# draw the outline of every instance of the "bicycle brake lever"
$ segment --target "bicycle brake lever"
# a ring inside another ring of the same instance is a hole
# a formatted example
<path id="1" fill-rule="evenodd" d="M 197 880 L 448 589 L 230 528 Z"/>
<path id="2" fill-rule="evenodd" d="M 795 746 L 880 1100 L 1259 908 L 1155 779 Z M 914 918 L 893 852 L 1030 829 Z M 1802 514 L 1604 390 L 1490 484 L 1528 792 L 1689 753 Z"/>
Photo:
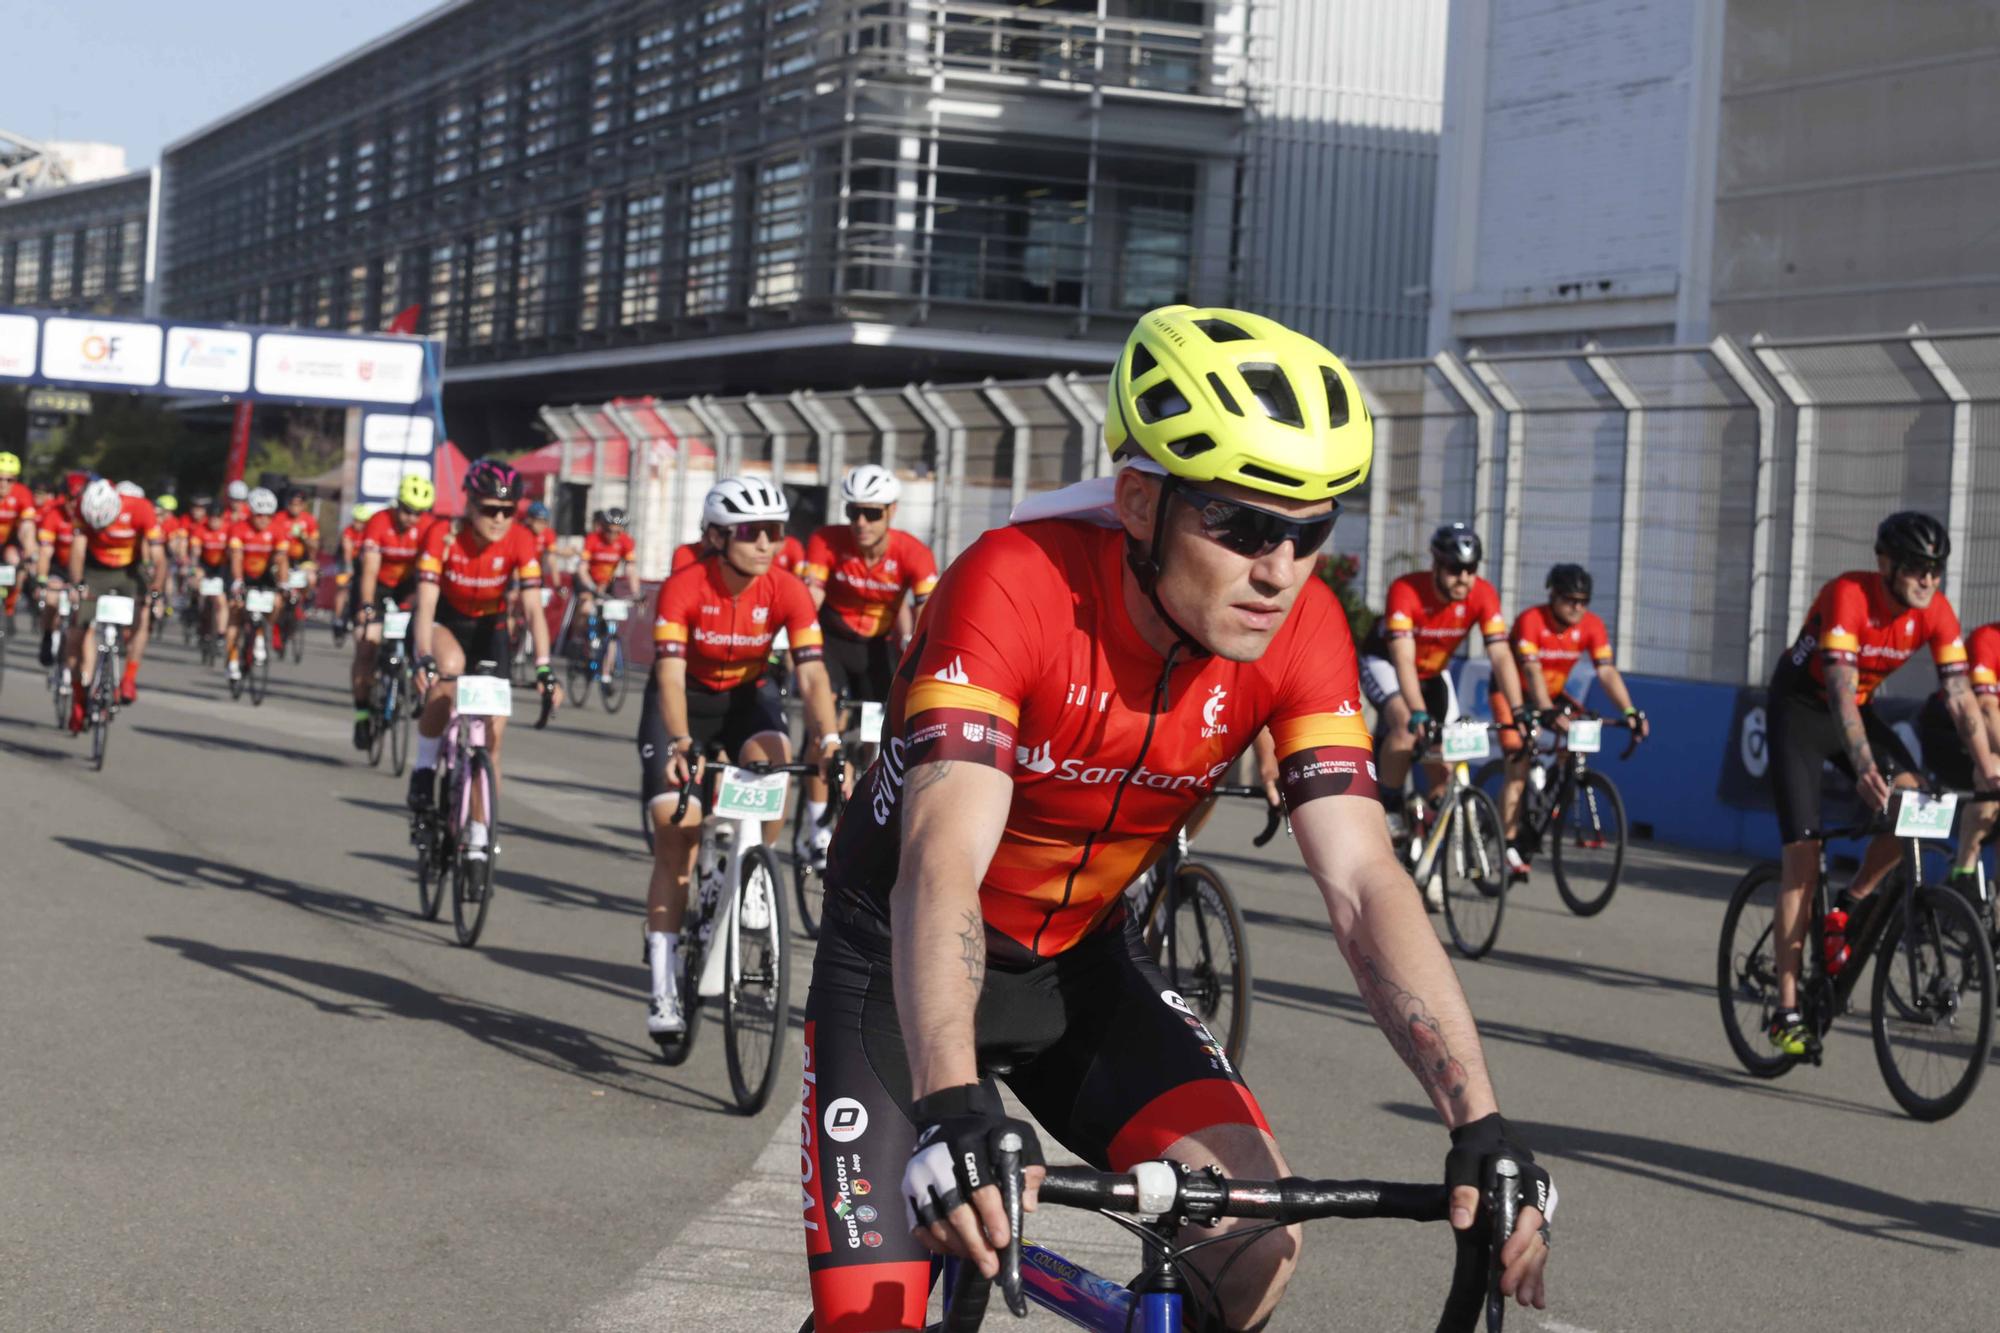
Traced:
<path id="1" fill-rule="evenodd" d="M 1260 848 L 1266 846 L 1275 836 L 1279 828 L 1283 815 L 1281 806 L 1272 806 L 1268 808 L 1267 822 L 1262 832 L 1253 839 L 1253 846 Z"/>
<path id="2" fill-rule="evenodd" d="M 1519 1217 L 1521 1196 L 1519 1163 L 1503 1156 L 1490 1164 L 1492 1174 L 1487 1193 L 1491 1229 L 1486 1304 L 1486 1326 L 1490 1333 L 1498 1333 L 1504 1321 L 1506 1299 L 1499 1288 L 1502 1272 L 1500 1256 L 1505 1243 L 1515 1231 Z"/>
<path id="3" fill-rule="evenodd" d="M 1028 1308 L 1021 1277 L 1023 1185 L 1020 1155 L 1024 1144 L 1018 1133 L 1009 1130 L 1001 1134 L 995 1149 L 995 1164 L 1010 1238 L 999 1254 L 1000 1266 L 997 1280 L 1008 1308 L 1016 1318 L 1026 1318 Z"/>

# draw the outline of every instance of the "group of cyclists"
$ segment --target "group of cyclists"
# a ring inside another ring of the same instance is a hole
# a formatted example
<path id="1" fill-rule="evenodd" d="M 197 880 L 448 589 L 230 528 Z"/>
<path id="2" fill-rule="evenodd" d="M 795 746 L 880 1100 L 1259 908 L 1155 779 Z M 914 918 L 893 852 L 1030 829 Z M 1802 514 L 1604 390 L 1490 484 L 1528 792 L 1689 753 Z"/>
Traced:
<path id="1" fill-rule="evenodd" d="M 1360 997 L 1443 1121 L 1453 1226 L 1472 1226 L 1482 1170 L 1503 1155 L 1522 1165 L 1529 1207 L 1501 1256 L 1506 1294 L 1543 1307 L 1556 1188 L 1500 1108 L 1470 1008 L 1392 840 L 1406 816 L 1413 770 L 1461 709 L 1451 664 L 1476 628 L 1489 661 L 1491 716 L 1502 737 L 1509 874 L 1530 873 L 1517 826 L 1530 765 L 1583 711 L 1571 682 L 1593 679 L 1640 739 L 1649 725 L 1621 675 L 1584 566 L 1554 564 L 1543 601 L 1508 620 L 1472 526 L 1449 522 L 1432 535 L 1429 567 L 1399 577 L 1361 643 L 1314 562 L 1373 458 L 1373 423 L 1348 367 L 1312 339 L 1248 311 L 1167 306 L 1139 319 L 1111 376 L 1104 432 L 1112 473 L 1037 497 L 941 570 L 924 544 L 895 526 L 901 483 L 872 463 L 847 471 L 837 490 L 843 513 L 799 542 L 785 490 L 756 474 L 721 479 L 703 500 L 700 537 L 675 551 L 653 605 L 654 660 L 639 716 L 640 795 L 654 846 L 643 928 L 649 1034 L 663 1040 L 687 1028 L 674 967 L 713 760 L 789 763 L 793 752 L 777 666 L 788 661 L 812 775 L 792 854 L 822 865 L 827 901 L 804 1017 L 802 1216 L 818 1331 L 922 1328 L 932 1254 L 955 1255 L 991 1275 L 1009 1234 L 995 1183 L 1001 1142 L 1021 1143 L 1031 1207 L 1042 1160 L 1037 1131 L 1001 1101 L 999 1081 L 1072 1153 L 1114 1171 L 1160 1157 L 1242 1178 L 1279 1179 L 1291 1170 L 1247 1080 L 1168 984 L 1137 935 L 1124 894 L 1247 751 L 1282 805 Z M 1876 565 L 1829 581 L 1771 679 L 1768 728 L 1787 879 L 1778 918 L 1781 1008 L 1767 1034 L 1774 1048 L 1800 1055 L 1816 1040 L 1795 1007 L 1809 891 L 1819 862 L 1821 764 L 1843 768 L 1872 807 L 1919 781 L 1919 767 L 1869 702 L 1882 680 L 1927 645 L 1942 679 L 1919 724 L 1929 766 L 1950 785 L 2000 790 L 2000 623 L 1965 636 L 1939 587 L 1951 543 L 1935 518 L 1905 511 L 1880 524 Z M 465 472 L 463 518 L 438 517 L 433 482 L 408 476 L 389 507 L 354 509 L 338 543 L 353 650 L 356 747 L 368 746 L 369 698 L 385 611 L 404 610 L 422 703 L 408 805 L 429 806 L 457 676 L 527 647 L 541 691 L 558 692 L 550 658 L 606 597 L 639 595 L 636 549 L 622 511 L 594 515 L 559 629 L 547 612 L 554 528 L 508 464 L 482 459 Z M 157 601 L 170 568 L 225 581 L 203 622 L 233 637 L 245 587 L 277 587 L 320 552 L 304 498 L 234 485 L 225 502 L 157 503 L 97 477 L 30 492 L 14 456 L 0 453 L 0 548 L 46 587 L 125 584 Z M 1228 1329 L 1260 1328 L 1300 1260 L 1300 1228 L 1283 1226 L 1193 1251 Z M 873 1159 L 899 1164 L 907 1225 L 849 1244 L 842 1165 L 860 1132 Z M 831 829 L 827 767 L 859 703 L 883 705 L 882 745 Z M 1895 848 L 1873 847 L 1839 905 L 1842 923 L 1866 912 Z M 1956 869 L 1969 872 L 1991 813 L 1970 822 Z M 135 698 L 145 616 L 134 632 L 122 697 Z M 88 635 L 57 648 L 88 673 Z M 497 774 L 505 720 L 495 718 L 490 746 Z"/>

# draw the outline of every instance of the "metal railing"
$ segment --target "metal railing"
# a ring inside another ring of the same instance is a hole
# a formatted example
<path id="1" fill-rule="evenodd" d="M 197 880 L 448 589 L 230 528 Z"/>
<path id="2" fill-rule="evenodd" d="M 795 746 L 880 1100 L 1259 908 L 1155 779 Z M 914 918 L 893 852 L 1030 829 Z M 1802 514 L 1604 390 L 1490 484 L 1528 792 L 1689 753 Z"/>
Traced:
<path id="1" fill-rule="evenodd" d="M 1955 545 L 1944 588 L 1967 628 L 2000 617 L 2000 331 L 1912 332 L 1895 336 L 1627 348 L 1356 364 L 1354 369 L 1376 423 L 1376 456 L 1368 485 L 1346 498 L 1334 549 L 1357 556 L 1365 598 L 1377 608 L 1391 579 L 1428 563 L 1427 536 L 1438 523 L 1468 518 L 1483 532 L 1491 576 L 1510 615 L 1540 600 L 1548 565 L 1576 560 L 1595 574 L 1594 608 L 1611 628 L 1618 661 L 1629 670 L 1724 683 L 1761 682 L 1798 629 L 1817 589 L 1842 570 L 1871 567 L 1874 525 L 1891 509 L 1923 508 L 1946 520 Z M 846 468 L 868 460 L 892 468 L 905 483 L 898 521 L 949 560 L 1029 494 L 1099 474 L 1108 463 L 1101 441 L 1106 377 L 1072 373 L 1042 379 L 688 400 L 543 412 L 558 438 L 576 437 L 564 478 L 625 498 L 640 512 L 643 572 L 659 577 L 673 543 L 693 538 L 701 495 L 714 476 L 750 469 L 780 477 L 796 496 L 801 528 L 836 518 L 828 494 Z M 622 420 L 632 445 L 621 455 L 633 475 L 603 476 L 602 428 Z M 1928 672 L 1906 672 L 1892 683 L 1902 692 L 1931 689 Z"/>

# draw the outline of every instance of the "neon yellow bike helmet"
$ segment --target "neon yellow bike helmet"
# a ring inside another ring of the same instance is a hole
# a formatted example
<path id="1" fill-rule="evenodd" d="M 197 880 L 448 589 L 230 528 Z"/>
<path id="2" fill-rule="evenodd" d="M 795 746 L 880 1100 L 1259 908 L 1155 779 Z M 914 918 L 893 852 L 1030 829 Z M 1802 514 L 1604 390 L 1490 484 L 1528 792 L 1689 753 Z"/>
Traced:
<path id="1" fill-rule="evenodd" d="M 356 525 L 362 525 L 368 521 L 383 507 L 379 504 L 368 502 L 352 505 L 351 514 L 352 522 Z"/>
<path id="2" fill-rule="evenodd" d="M 1356 382 L 1344 364 L 1317 342 L 1267 318 L 1243 311 L 1180 305 L 1158 308 L 1140 317 L 1110 380 L 1105 437 L 1114 457 L 1133 446 L 1171 475 L 1190 482 L 1227 481 L 1266 493 L 1310 500 L 1332 498 L 1364 483 L 1372 463 L 1373 426 Z"/>
<path id="3" fill-rule="evenodd" d="M 0 477 L 18 477 L 21 471 L 21 463 L 19 457 L 11 452 L 0 451 Z"/>
<path id="4" fill-rule="evenodd" d="M 179 508 L 178 498 L 170 493 L 159 497 L 156 503 L 157 508 L 168 513 L 177 513 Z"/>
<path id="5" fill-rule="evenodd" d="M 422 512 L 430 510 L 435 502 L 435 487 L 429 478 L 410 474 L 402 479 L 398 493 L 397 502 L 399 506 L 413 511 Z"/>

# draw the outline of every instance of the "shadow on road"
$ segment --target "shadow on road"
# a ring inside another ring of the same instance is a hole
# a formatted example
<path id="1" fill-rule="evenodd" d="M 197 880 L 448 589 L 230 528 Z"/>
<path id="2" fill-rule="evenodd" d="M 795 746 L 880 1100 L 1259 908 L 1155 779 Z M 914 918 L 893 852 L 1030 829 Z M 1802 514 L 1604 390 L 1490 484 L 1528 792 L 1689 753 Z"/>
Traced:
<path id="1" fill-rule="evenodd" d="M 723 1099 L 650 1073 L 654 1053 L 629 1043 L 612 1041 L 572 1025 L 468 998 L 437 993 L 398 977 L 330 962 L 252 950 L 229 949 L 194 939 L 153 935 L 148 941 L 175 950 L 191 961 L 308 1004 L 326 1014 L 368 1021 L 396 1018 L 442 1023 L 498 1051 L 628 1094 L 693 1109 L 722 1109 L 731 1105 Z"/>
<path id="2" fill-rule="evenodd" d="M 223 736 L 135 724 L 133 729 L 137 734 L 153 735 L 206 749 L 231 752 L 249 752 L 322 767 L 343 768 L 348 766 L 344 760 L 321 753 L 264 744 L 244 738 L 240 733 Z"/>
<path id="3" fill-rule="evenodd" d="M 1786 1101 L 1807 1101 L 1819 1106 L 1874 1118 L 1901 1119 L 1897 1114 L 1878 1107 L 1757 1080 L 1728 1066 L 1694 1060 L 1629 1044 L 1501 1021 L 1488 1016 L 1477 1020 L 1481 1037 L 1487 1045 L 1497 1041 L 1533 1047 L 1576 1058 L 1597 1069 L 1614 1067 Z M 1332 1012 L 1357 1025 L 1375 1026 L 1374 1020 L 1356 995 L 1256 976 L 1252 986 L 1258 1001 L 1307 1012 Z"/>
<path id="4" fill-rule="evenodd" d="M 524 838 L 560 847 L 590 851 L 631 860 L 651 861 L 644 851 L 630 851 L 611 846 L 601 839 L 579 837 L 508 820 L 507 815 L 506 788 L 512 785 L 514 779 L 508 778 L 503 785 L 501 801 L 501 826 L 504 836 Z M 355 807 L 395 814 L 406 822 L 408 815 L 407 807 L 401 802 L 380 801 L 343 794 L 340 799 Z"/>
<path id="5" fill-rule="evenodd" d="M 596 889 L 587 885 L 560 881 L 533 873 L 507 867 L 504 861 L 495 871 L 496 882 L 501 891 L 517 892 L 556 908 L 601 910 L 624 915 L 638 915 L 642 906 L 637 900 Z M 370 850 L 348 852 L 351 857 L 384 865 L 409 878 L 414 874 L 414 852 L 397 854 Z M 511 837 L 519 831 L 515 826 L 503 824 L 503 835 Z"/>
<path id="6" fill-rule="evenodd" d="M 1654 990 L 1712 996 L 1715 992 L 1714 982 L 1704 983 L 1642 972 L 1605 964 L 1522 953 L 1496 948 L 1480 960 L 1479 966 L 1495 965 L 1529 971 L 1537 971 L 1629 991 Z"/>
<path id="7" fill-rule="evenodd" d="M 2000 1212 L 1982 1205 L 1903 1198 L 1843 1177 L 1713 1149 L 1623 1133 L 1547 1123 L 1517 1122 L 1540 1154 L 1574 1161 L 1715 1197 L 1818 1221 L 1836 1230 L 1897 1241 L 1933 1251 L 1968 1245 L 2000 1250 Z M 1437 1115 L 1431 1107 L 1385 1102 L 1384 1109 L 1408 1119 L 1434 1124 Z M 1828 1208 L 1864 1216 L 1854 1218 L 1828 1215 Z"/>

